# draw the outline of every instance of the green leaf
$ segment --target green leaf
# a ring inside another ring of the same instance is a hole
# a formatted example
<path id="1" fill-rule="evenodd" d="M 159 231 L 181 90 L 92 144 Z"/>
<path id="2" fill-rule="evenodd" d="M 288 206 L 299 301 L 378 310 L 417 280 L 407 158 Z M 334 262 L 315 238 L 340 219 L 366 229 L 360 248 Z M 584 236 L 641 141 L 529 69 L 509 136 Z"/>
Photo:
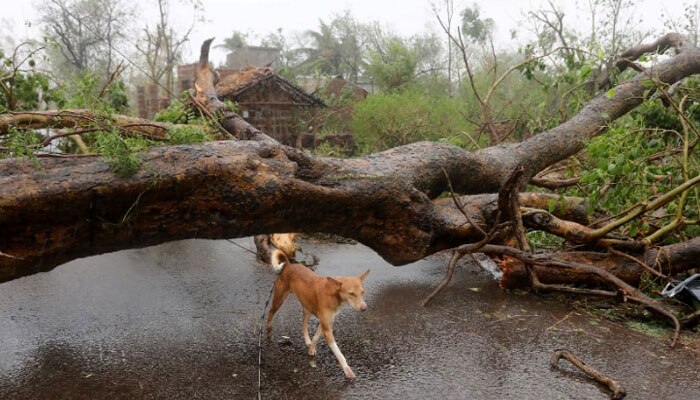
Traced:
<path id="1" fill-rule="evenodd" d="M 642 86 L 647 87 L 654 87 L 655 85 L 653 80 L 648 78 L 644 78 L 646 79 L 642 79 L 641 82 Z"/>
<path id="2" fill-rule="evenodd" d="M 612 99 L 615 95 L 616 92 L 614 88 L 612 88 L 607 91 L 607 95 L 608 99 Z"/>
<path id="3" fill-rule="evenodd" d="M 584 79 L 591 73 L 592 69 L 590 65 L 591 64 L 584 64 L 581 68 L 581 69 L 579 73 L 579 79 L 583 80 Z"/>

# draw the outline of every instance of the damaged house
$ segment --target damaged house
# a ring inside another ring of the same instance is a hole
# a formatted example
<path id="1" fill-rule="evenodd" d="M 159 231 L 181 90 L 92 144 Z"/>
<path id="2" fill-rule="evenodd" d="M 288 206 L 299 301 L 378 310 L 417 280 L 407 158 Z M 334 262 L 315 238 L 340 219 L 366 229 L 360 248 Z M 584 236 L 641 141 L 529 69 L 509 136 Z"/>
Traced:
<path id="1" fill-rule="evenodd" d="M 228 100 L 236 103 L 239 108 L 239 114 L 250 123 L 286 145 L 301 147 L 303 136 L 310 130 L 305 121 L 309 121 L 317 109 L 325 107 L 323 101 L 313 95 L 307 93 L 302 89 L 278 75 L 269 67 L 249 67 L 241 70 L 220 70 L 220 79 L 216 86 L 216 90 L 221 100 Z"/>

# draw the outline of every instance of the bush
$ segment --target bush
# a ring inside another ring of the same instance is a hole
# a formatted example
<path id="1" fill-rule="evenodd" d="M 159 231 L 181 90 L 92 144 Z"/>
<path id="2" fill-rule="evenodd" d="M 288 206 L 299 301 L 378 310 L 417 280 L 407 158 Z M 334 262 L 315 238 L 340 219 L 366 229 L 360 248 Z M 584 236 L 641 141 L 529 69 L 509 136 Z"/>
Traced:
<path id="1" fill-rule="evenodd" d="M 472 127 L 461 116 L 461 104 L 458 100 L 442 95 L 427 95 L 416 89 L 373 95 L 357 104 L 353 115 L 352 126 L 354 135 L 359 151 L 364 154 L 385 150 L 397 146 L 419 141 L 427 140 L 431 141 L 446 140 L 461 145 L 461 134 Z"/>

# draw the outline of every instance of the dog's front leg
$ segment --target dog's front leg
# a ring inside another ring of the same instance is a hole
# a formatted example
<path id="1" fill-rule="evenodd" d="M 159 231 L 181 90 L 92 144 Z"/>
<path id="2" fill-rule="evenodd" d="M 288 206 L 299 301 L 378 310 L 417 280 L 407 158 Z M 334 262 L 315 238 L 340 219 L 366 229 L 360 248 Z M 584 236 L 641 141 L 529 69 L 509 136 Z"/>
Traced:
<path id="1" fill-rule="evenodd" d="M 324 337 L 326 341 L 336 357 L 340 365 L 343 369 L 345 376 L 349 379 L 355 379 L 356 377 L 354 373 L 349 366 L 345 358 L 342 353 L 338 347 L 333 335 L 332 328 L 332 317 L 328 319 L 319 316 L 320 322 L 320 326 L 323 331 Z"/>

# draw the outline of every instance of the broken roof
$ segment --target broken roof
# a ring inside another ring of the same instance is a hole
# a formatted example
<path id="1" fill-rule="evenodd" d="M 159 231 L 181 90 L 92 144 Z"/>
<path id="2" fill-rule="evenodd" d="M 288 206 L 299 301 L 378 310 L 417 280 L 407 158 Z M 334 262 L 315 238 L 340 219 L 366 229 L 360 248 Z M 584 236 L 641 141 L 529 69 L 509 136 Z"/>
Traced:
<path id="1" fill-rule="evenodd" d="M 290 95 L 295 102 L 301 105 L 325 107 L 325 105 L 322 100 L 306 92 L 299 87 L 276 74 L 271 68 L 267 67 L 256 68 L 252 67 L 248 67 L 244 69 L 228 73 L 217 83 L 216 88 L 217 94 L 222 98 L 229 98 L 234 100 L 247 91 L 261 83 L 271 80 L 283 91 Z"/>

